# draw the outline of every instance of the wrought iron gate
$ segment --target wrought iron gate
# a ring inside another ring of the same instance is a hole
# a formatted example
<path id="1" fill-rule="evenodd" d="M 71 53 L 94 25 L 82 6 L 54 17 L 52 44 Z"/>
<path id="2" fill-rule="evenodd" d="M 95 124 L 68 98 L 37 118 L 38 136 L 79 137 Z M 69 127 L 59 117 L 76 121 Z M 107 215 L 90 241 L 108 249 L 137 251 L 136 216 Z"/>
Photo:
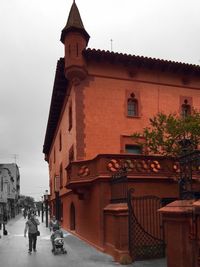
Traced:
<path id="1" fill-rule="evenodd" d="M 139 260 L 155 258 L 161 258 L 165 256 L 165 250 L 164 233 L 162 225 L 161 215 L 156 211 L 162 207 L 161 199 L 155 196 L 134 197 L 133 192 L 135 191 L 132 189 L 130 189 L 128 194 L 129 216 L 129 248 L 131 256 L 135 260 Z"/>

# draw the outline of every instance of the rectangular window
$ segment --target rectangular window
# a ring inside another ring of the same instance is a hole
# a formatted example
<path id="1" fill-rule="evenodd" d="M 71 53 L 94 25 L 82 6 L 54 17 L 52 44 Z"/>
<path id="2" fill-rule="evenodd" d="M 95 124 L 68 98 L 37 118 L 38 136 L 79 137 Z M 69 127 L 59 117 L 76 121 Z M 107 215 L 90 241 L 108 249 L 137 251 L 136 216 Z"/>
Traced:
<path id="1" fill-rule="evenodd" d="M 134 116 L 132 117 L 137 116 L 138 116 L 138 104 L 137 100 L 133 99 L 135 100 L 129 99 L 128 102 L 127 111 L 127 115 L 130 116 Z"/>
<path id="2" fill-rule="evenodd" d="M 125 153 L 132 154 L 142 154 L 142 150 L 141 146 L 135 145 L 125 145 Z"/>

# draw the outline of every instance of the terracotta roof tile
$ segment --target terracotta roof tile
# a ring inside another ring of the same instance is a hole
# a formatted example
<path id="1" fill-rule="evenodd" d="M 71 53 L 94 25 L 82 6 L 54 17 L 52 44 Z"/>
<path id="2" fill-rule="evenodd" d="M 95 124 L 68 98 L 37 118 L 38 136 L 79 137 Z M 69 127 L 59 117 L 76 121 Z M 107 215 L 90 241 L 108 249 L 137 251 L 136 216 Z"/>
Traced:
<path id="1" fill-rule="evenodd" d="M 94 59 L 92 60 L 98 59 L 107 60 L 113 62 L 117 62 L 126 63 L 132 65 L 136 64 L 139 68 L 142 64 L 142 66 L 145 66 L 159 69 L 163 70 L 167 70 L 176 71 L 178 70 L 184 72 L 192 72 L 196 74 L 200 74 L 200 67 L 199 65 L 191 64 L 184 63 L 167 60 L 148 57 L 134 55 L 119 53 L 108 51 L 103 50 L 99 50 L 87 48 L 83 52 L 84 56 L 88 59 Z"/>

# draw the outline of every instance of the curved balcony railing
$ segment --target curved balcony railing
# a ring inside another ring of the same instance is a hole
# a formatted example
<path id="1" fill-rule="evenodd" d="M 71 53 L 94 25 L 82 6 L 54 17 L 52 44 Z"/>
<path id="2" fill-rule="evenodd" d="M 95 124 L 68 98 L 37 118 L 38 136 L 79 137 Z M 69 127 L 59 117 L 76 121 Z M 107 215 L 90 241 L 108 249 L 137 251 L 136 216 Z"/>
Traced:
<path id="1" fill-rule="evenodd" d="M 159 156 L 152 156 L 123 154 L 100 154 L 93 159 L 82 161 L 77 161 L 73 162 L 66 167 L 68 177 L 66 187 L 69 188 L 83 184 L 87 184 L 97 179 L 110 179 L 114 173 L 118 171 L 122 167 L 126 167 L 128 179 L 139 179 L 143 178 L 148 179 L 178 179 L 180 170 L 178 162 L 176 158 Z"/>

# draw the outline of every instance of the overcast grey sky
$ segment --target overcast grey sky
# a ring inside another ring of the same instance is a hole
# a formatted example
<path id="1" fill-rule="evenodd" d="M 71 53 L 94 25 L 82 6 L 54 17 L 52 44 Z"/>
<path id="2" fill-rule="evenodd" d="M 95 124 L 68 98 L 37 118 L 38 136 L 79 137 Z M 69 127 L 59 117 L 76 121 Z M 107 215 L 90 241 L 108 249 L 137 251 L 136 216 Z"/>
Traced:
<path id="1" fill-rule="evenodd" d="M 16 163 L 20 166 L 21 184 L 21 193 L 33 196 L 38 200 L 48 186 L 48 165 L 43 159 L 42 151 L 54 79 L 57 60 L 64 55 L 63 44 L 59 41 L 62 28 L 65 26 L 73 0 L 1 0 L 0 7 L 0 163 L 6 163 L 15 162 L 13 154 L 17 155 Z M 165 59 L 200 65 L 200 18 L 199 14 L 200 0 L 80 0 L 76 0 L 85 28 L 91 36 L 88 47 L 104 50 L 111 50 L 111 44 L 110 39 L 113 39 L 113 51 L 136 55 Z"/>

